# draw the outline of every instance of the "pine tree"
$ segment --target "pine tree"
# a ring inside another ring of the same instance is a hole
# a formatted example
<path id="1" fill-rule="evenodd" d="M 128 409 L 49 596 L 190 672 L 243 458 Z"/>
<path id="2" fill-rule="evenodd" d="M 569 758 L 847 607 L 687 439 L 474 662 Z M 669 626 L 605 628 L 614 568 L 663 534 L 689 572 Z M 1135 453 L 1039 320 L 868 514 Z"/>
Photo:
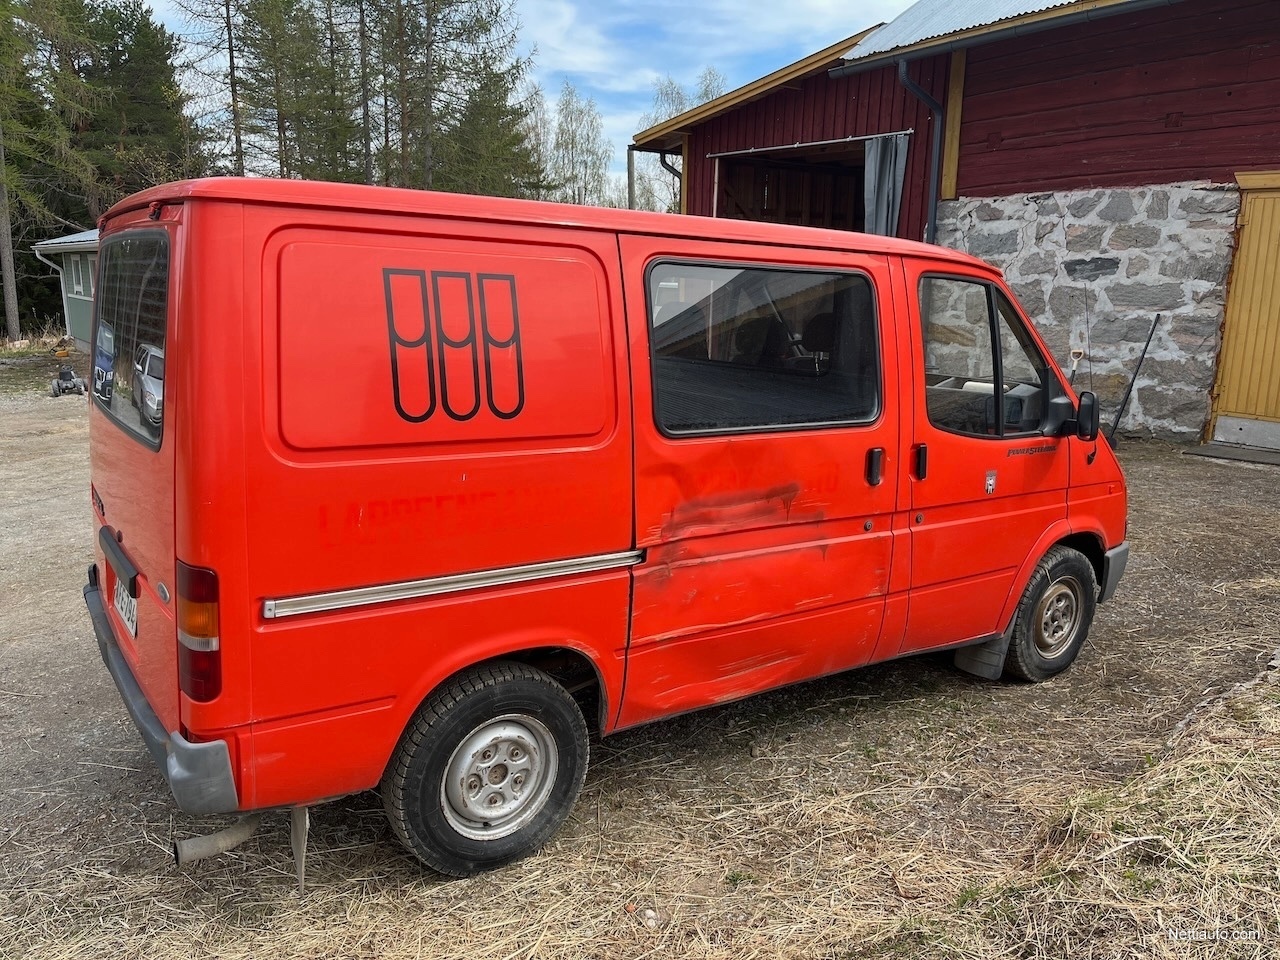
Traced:
<path id="1" fill-rule="evenodd" d="M 184 37 L 192 54 L 185 65 L 198 83 L 198 89 L 191 92 L 202 108 L 204 125 L 208 128 L 228 131 L 231 140 L 220 145 L 229 159 L 229 173 L 242 177 L 246 172 L 245 124 L 242 100 L 243 66 L 242 36 L 246 26 L 243 0 L 174 0 L 175 5 L 185 16 L 188 28 Z"/>
<path id="2" fill-rule="evenodd" d="M 75 5 L 64 0 L 0 0 L 0 266 L 6 333 L 13 340 L 20 336 L 18 277 L 15 250 L 31 232 L 42 225 L 57 223 L 79 227 L 58 213 L 62 197 L 93 182 L 93 169 L 73 147 L 70 131 L 81 122 L 91 97 L 74 70 L 75 59 L 87 50 L 87 41 L 68 11 L 74 12 Z"/>
<path id="3" fill-rule="evenodd" d="M 318 100 L 314 92 L 318 60 L 322 54 L 320 29 L 306 0 L 243 0 L 243 26 L 239 36 L 240 56 L 239 89 L 247 167 L 282 177 L 302 176 L 310 160 L 312 131 L 307 126 Z"/>
<path id="4" fill-rule="evenodd" d="M 92 92 L 91 106 L 73 134 L 73 142 L 96 171 L 95 181 L 86 198 L 88 220 L 96 220 L 114 201 L 153 184 L 200 175 L 205 167 L 199 147 L 200 136 L 186 115 L 187 97 L 177 80 L 175 63 L 179 48 L 179 39 L 154 20 L 150 11 L 138 0 L 116 0 L 85 7 L 85 20 L 91 48 L 77 69 L 81 79 Z"/>

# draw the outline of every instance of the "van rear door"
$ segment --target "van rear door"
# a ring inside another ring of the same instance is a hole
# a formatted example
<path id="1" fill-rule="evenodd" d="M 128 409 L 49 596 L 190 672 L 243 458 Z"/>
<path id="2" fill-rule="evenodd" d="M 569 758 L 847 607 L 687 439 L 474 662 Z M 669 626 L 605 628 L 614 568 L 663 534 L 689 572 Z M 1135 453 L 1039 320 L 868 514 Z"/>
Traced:
<path id="1" fill-rule="evenodd" d="M 172 392 L 165 389 L 164 376 L 174 368 L 162 360 L 172 350 L 177 228 L 176 220 L 149 220 L 145 209 L 113 221 L 105 230 L 100 248 L 92 340 L 95 345 L 90 418 L 91 479 L 97 530 L 97 558 L 106 606 L 114 635 L 151 706 L 167 730 L 178 730 L 178 671 L 174 612 L 175 568 L 174 473 L 176 434 Z M 137 357 L 149 355 L 159 362 L 139 368 Z"/>

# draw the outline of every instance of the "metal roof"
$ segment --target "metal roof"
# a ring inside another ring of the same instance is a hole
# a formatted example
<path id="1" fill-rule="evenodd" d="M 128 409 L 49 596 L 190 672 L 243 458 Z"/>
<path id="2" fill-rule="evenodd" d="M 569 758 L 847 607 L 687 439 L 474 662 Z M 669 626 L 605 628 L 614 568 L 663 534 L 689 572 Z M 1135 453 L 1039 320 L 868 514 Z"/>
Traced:
<path id="1" fill-rule="evenodd" d="M 40 242 L 33 245 L 33 249 L 47 253 L 70 252 L 96 249 L 98 245 L 99 233 L 97 229 L 93 229 L 70 235 Z"/>
<path id="2" fill-rule="evenodd" d="M 1058 8 L 1090 6 L 1083 0 L 919 0 L 897 17 L 851 48 L 845 56 L 846 60 L 857 60 L 959 33 Z M 1093 3 L 1098 7 L 1124 6 L 1127 0 L 1114 0 L 1105 4 Z"/>

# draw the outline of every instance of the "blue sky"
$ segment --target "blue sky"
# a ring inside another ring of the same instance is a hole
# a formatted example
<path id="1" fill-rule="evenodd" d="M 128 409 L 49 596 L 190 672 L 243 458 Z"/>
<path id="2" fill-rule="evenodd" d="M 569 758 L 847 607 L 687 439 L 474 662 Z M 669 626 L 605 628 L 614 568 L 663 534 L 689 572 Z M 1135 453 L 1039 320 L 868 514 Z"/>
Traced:
<path id="1" fill-rule="evenodd" d="M 623 162 L 625 147 L 639 128 L 639 117 L 651 107 L 654 81 L 667 73 L 689 88 L 704 67 L 713 66 L 726 77 L 731 90 L 867 27 L 896 16 L 914 0 L 778 0 L 744 3 L 739 0 L 570 0 L 516 0 L 525 44 L 536 48 L 535 75 L 552 98 L 567 77 L 582 94 L 595 99 L 604 117 L 606 133 L 614 144 L 617 164 Z"/>
<path id="2" fill-rule="evenodd" d="M 688 88 L 705 66 L 714 66 L 726 77 L 731 90 L 869 26 L 894 18 L 914 0 L 771 0 L 744 3 L 736 0 L 515 0 L 524 51 L 535 50 L 534 75 L 552 101 L 566 78 L 584 95 L 596 100 L 615 151 L 615 172 L 625 166 L 625 147 L 639 128 L 639 117 L 651 107 L 654 81 L 668 73 Z M 181 34 L 184 25 L 171 0 L 146 0 L 170 29 Z"/>

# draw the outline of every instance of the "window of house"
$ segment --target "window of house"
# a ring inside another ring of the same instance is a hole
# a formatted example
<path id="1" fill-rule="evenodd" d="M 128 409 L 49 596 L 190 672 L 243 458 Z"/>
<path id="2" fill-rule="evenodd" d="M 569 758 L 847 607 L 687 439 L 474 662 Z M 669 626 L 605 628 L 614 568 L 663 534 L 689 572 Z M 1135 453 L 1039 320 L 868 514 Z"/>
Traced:
<path id="1" fill-rule="evenodd" d="M 83 295 L 84 291 L 83 274 L 82 270 L 81 259 L 77 253 L 69 256 L 71 270 L 72 286 L 72 292 L 77 295 Z"/>
<path id="2" fill-rule="evenodd" d="M 87 279 L 88 291 L 89 296 L 93 296 L 96 288 L 97 255 L 88 255 L 88 275 Z"/>
<path id="3" fill-rule="evenodd" d="M 668 435 L 723 433 L 873 422 L 881 408 L 878 342 L 871 280 L 864 275 L 791 269 L 660 262 L 649 268 L 648 287 L 656 419 L 659 428 Z"/>
<path id="4" fill-rule="evenodd" d="M 950 432 L 990 437 L 1035 433 L 1041 428 L 1050 392 L 1056 382 L 1009 299 L 991 284 L 969 279 L 931 276 L 922 279 L 919 292 L 925 353 L 926 406 L 931 423 Z"/>

